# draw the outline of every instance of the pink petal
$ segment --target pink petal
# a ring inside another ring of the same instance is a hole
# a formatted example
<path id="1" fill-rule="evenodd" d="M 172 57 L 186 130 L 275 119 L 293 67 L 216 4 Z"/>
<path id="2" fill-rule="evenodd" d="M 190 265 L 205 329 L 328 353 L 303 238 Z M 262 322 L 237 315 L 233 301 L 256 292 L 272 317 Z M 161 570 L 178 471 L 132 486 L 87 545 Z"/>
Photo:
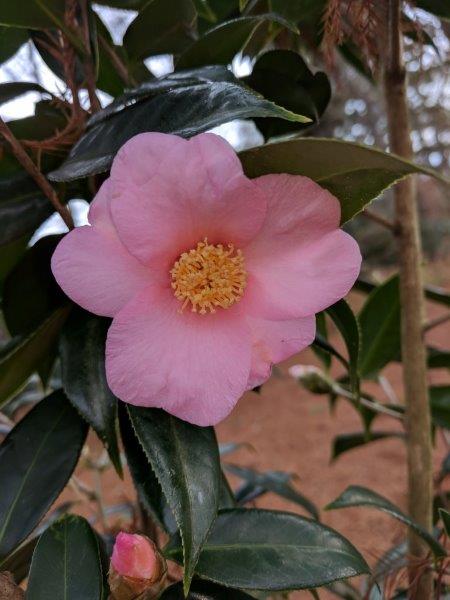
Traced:
<path id="1" fill-rule="evenodd" d="M 158 560 L 154 548 L 149 541 L 144 536 L 136 534 L 129 534 L 121 531 L 116 538 L 111 558 L 111 563 L 116 572 L 123 576 L 139 579 L 146 580 L 152 579 L 158 566 Z"/>
<path id="2" fill-rule="evenodd" d="M 264 190 L 268 198 L 268 208 L 265 222 L 256 237 L 243 251 L 249 275 L 246 303 L 249 313 L 274 319 L 289 319 L 311 315 L 329 306 L 347 294 L 357 277 L 360 269 L 361 257 L 357 242 L 346 233 L 338 229 L 340 218 L 340 202 L 327 191 L 306 177 L 286 175 L 268 175 L 254 180 Z"/>
<path id="3" fill-rule="evenodd" d="M 109 331 L 106 346 L 106 368 L 108 383 L 114 393 L 125 402 L 140 406 L 159 407 L 184 420 L 203 426 L 215 424 L 227 416 L 245 390 L 249 374 L 251 349 L 250 332 L 238 311 L 233 309 L 205 315 L 195 314 L 187 310 L 180 314 L 180 302 L 176 300 L 169 288 L 150 286 L 137 295 L 114 319 Z"/>
<path id="4" fill-rule="evenodd" d="M 315 335 L 315 316 L 310 316 L 304 318 L 282 321 L 271 321 L 263 319 L 248 318 L 247 321 L 251 329 L 253 342 L 252 364 L 248 384 L 249 389 L 260 385 L 270 377 L 272 365 L 280 362 L 301 351 L 313 342 Z"/>
<path id="5" fill-rule="evenodd" d="M 137 261 L 126 249 L 119 239 L 111 220 L 108 206 L 109 202 L 108 195 L 109 185 L 108 181 L 103 184 L 91 206 L 89 213 L 89 219 L 92 225 L 77 228 L 68 233 L 58 245 L 52 257 L 51 264 L 53 273 L 59 285 L 72 300 L 90 312 L 104 316 L 113 316 L 140 290 L 148 283 L 150 276 L 149 269 Z"/>
<path id="6" fill-rule="evenodd" d="M 188 140 L 162 134 L 143 134 L 131 139 L 119 152 L 114 161 L 111 174 L 113 192 L 111 206 L 112 216 L 120 237 L 131 253 L 146 264 L 157 262 L 163 257 L 167 260 L 166 269 L 180 253 L 193 247 L 207 236 L 209 243 L 234 243 L 237 248 L 249 242 L 260 228 L 264 219 L 266 207 L 265 195 L 258 186 L 243 175 L 240 163 L 229 143 L 212 134 L 202 134 Z"/>

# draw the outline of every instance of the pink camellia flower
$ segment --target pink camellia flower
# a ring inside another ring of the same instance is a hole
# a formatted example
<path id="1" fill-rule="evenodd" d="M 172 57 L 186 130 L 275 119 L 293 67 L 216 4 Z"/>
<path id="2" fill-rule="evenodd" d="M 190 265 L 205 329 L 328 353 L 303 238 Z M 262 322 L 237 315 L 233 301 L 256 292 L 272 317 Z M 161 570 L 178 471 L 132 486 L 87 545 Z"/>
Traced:
<path id="1" fill-rule="evenodd" d="M 111 558 L 111 564 L 117 573 L 120 575 L 143 580 L 149 580 L 153 578 L 157 569 L 159 568 L 157 555 L 153 544 L 145 536 L 120 532 L 116 538 Z"/>
<path id="2" fill-rule="evenodd" d="M 133 600 L 139 598 L 143 600 L 152 600 L 158 597 L 164 585 L 166 576 L 166 563 L 153 541 L 143 535 L 120 532 L 116 538 L 111 558 L 110 569 L 108 578 L 111 592 L 111 597 L 115 600 Z"/>
<path id="3" fill-rule="evenodd" d="M 275 173 L 250 180 L 244 175 L 239 159 L 226 141 L 212 134 L 200 134 L 188 140 L 172 135 L 145 132 L 129 140 L 115 156 L 109 179 L 101 187 L 89 210 L 90 226 L 78 227 L 62 239 L 51 260 L 54 276 L 69 297 L 84 308 L 99 315 L 113 317 L 106 344 L 106 370 L 109 387 L 121 400 L 138 406 L 159 407 L 187 421 L 201 425 L 215 424 L 229 414 L 244 391 L 264 382 L 270 376 L 271 366 L 310 345 L 315 335 L 315 315 L 347 294 L 359 273 L 361 258 L 358 246 L 352 237 L 340 230 L 340 204 L 336 198 L 307 177 Z"/>

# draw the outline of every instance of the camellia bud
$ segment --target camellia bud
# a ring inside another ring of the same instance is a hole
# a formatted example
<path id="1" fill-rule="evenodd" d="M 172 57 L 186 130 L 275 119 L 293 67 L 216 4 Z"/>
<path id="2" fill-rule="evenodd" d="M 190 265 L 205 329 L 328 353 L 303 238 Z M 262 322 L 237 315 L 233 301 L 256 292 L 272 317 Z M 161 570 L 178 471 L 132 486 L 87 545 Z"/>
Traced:
<path id="1" fill-rule="evenodd" d="M 109 577 L 111 596 L 112 600 L 152 600 L 158 597 L 164 585 L 167 569 L 165 560 L 152 540 L 142 535 L 122 532 L 117 535 L 111 559 Z"/>
<path id="2" fill-rule="evenodd" d="M 317 367 L 312 365 L 293 365 L 289 370 L 290 375 L 297 379 L 307 390 L 313 392 L 311 393 L 320 394 L 333 393 L 335 388 L 335 382 L 323 371 Z"/>

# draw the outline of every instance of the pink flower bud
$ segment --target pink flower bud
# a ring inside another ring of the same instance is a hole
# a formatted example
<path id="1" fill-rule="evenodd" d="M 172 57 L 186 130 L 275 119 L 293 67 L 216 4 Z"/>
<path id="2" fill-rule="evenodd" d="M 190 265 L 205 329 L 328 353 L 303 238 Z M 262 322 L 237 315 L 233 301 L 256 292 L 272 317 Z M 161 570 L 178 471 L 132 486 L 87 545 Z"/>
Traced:
<path id="1" fill-rule="evenodd" d="M 111 559 L 109 578 L 111 592 L 113 600 L 132 600 L 138 597 L 147 600 L 157 597 L 164 583 L 166 572 L 166 564 L 153 541 L 142 535 L 122 532 L 117 535 Z"/>

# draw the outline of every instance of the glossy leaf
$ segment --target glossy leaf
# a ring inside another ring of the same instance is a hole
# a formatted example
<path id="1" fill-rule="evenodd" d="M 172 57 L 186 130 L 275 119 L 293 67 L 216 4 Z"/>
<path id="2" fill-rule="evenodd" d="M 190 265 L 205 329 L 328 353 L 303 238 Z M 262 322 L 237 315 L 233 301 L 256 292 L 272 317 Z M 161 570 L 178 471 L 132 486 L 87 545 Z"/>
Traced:
<path id="1" fill-rule="evenodd" d="M 307 116 L 317 122 L 325 110 L 331 97 L 331 88 L 327 75 L 322 72 L 312 73 L 303 59 L 298 53 L 287 50 L 272 50 L 259 57 L 254 66 L 252 72 L 245 80 L 247 84 L 268 99 L 296 113 Z M 266 139 L 300 129 L 306 126 L 301 124 L 269 119 L 257 119 L 256 123 Z"/>
<path id="2" fill-rule="evenodd" d="M 9 82 L 0 84 L 0 105 L 4 103 L 8 102 L 24 94 L 33 91 L 43 93 L 48 93 L 40 84 L 33 82 L 25 82 L 19 81 L 17 82 Z"/>
<path id="3" fill-rule="evenodd" d="M 36 244 L 27 250 L 22 258 L 5 280 L 3 295 L 3 310 L 6 324 L 11 335 L 17 335 L 28 333 L 37 327 L 57 309 L 67 302 L 66 298 L 53 277 L 50 267 L 50 260 L 55 248 L 62 236 L 56 235 L 51 235 L 38 240 Z"/>
<path id="4" fill-rule="evenodd" d="M 444 509 L 440 508 L 439 510 L 439 514 L 441 519 L 444 526 L 445 532 L 447 536 L 450 536 L 450 513 Z"/>
<path id="5" fill-rule="evenodd" d="M 30 237 L 37 227 L 48 217 L 52 214 L 53 209 L 49 201 L 31 178 L 22 171 L 18 171 L 16 166 L 12 164 L 10 172 L 0 172 L 0 247 L 16 241 L 27 235 Z M 8 158 L 2 157 L 2 163 L 6 163 Z"/>
<path id="6" fill-rule="evenodd" d="M 446 20 L 450 20 L 450 6 L 447 0 L 416 0 L 415 5 L 420 8 L 429 12 L 441 18 Z"/>
<path id="7" fill-rule="evenodd" d="M 18 51 L 21 46 L 27 42 L 28 38 L 27 32 L 22 29 L 18 29 L 0 25 L 0 64 L 6 61 Z"/>
<path id="8" fill-rule="evenodd" d="M 180 420 L 159 409 L 145 409 L 129 405 L 128 410 L 135 433 L 157 477 L 167 501 L 175 517 L 183 541 L 184 563 L 185 570 L 184 579 L 185 592 L 188 589 L 199 554 L 217 514 L 221 473 L 218 447 L 213 428 L 196 426 Z"/>
<path id="9" fill-rule="evenodd" d="M 125 34 L 123 43 L 131 59 L 143 59 L 151 55 L 166 54 L 177 54 L 181 52 L 195 40 L 194 31 L 197 14 L 192 0 L 153 0 L 146 4 L 129 26 Z"/>
<path id="10" fill-rule="evenodd" d="M 446 429 L 450 429 L 450 385 L 441 385 L 439 386 L 433 386 L 429 388 L 430 404 L 432 419 L 434 424 Z"/>
<path id="11" fill-rule="evenodd" d="M 212 582 L 200 580 L 193 580 L 190 591 L 187 597 L 184 594 L 181 583 L 174 584 L 165 589 L 159 600 L 253 600 L 253 597 L 239 590 L 221 586 Z"/>
<path id="12" fill-rule="evenodd" d="M 118 473 L 122 476 L 122 469 L 116 431 L 117 411 L 117 400 L 108 387 L 105 370 L 105 351 L 106 335 L 111 321 L 80 310 L 72 312 L 62 331 L 60 346 L 60 351 L 62 374 L 62 384 L 66 394 L 73 405 L 96 432 L 105 446 L 112 462 Z"/>
<path id="13" fill-rule="evenodd" d="M 358 323 L 350 307 L 344 300 L 340 300 L 325 311 L 331 318 L 341 334 L 346 344 L 349 360 L 349 367 L 348 367 L 352 390 L 358 397 L 359 393 L 359 355 L 361 343 L 360 332 Z"/>
<path id="14" fill-rule="evenodd" d="M 0 10 L 0 24 L 17 27 L 23 27 L 33 29 L 43 29 L 58 26 L 64 21 L 64 0 L 16 0 L 13 2 L 2 2 Z"/>
<path id="15" fill-rule="evenodd" d="M 87 434 L 87 427 L 70 404 L 62 391 L 57 391 L 43 400 L 19 422 L 0 445 L 0 479 L 2 483 L 2 493 L 0 497 L 0 558 L 7 556 L 35 527 L 57 497 L 71 476 L 76 464 Z"/>
<path id="16" fill-rule="evenodd" d="M 290 483 L 292 479 L 292 474 L 279 471 L 269 471 L 261 473 L 251 469 L 231 464 L 226 464 L 225 469 L 230 473 L 244 480 L 253 486 L 262 488 L 267 491 L 273 492 L 279 496 L 302 507 L 312 516 L 316 519 L 319 519 L 318 511 L 315 505 L 307 498 L 294 489 Z"/>
<path id="17" fill-rule="evenodd" d="M 292 30 L 293 26 L 275 13 L 269 13 L 237 18 L 229 21 L 223 22 L 213 28 L 208 30 L 200 39 L 188 48 L 181 56 L 177 63 L 177 69 L 183 69 L 215 64 L 222 64 L 226 65 L 232 62 L 233 58 L 244 46 L 258 27 L 263 23 L 268 21 L 278 23 Z"/>
<path id="18" fill-rule="evenodd" d="M 308 176 L 335 195 L 341 203 L 341 222 L 345 223 L 357 214 L 384 190 L 400 179 L 412 173 L 421 173 L 433 176 L 449 185 L 450 183 L 436 172 L 375 148 L 335 139 L 315 138 L 302 138 L 293 140 L 275 143 L 244 151 L 239 155 L 249 178 L 271 173 L 286 173 Z"/>
<path id="19" fill-rule="evenodd" d="M 159 482 L 143 448 L 138 440 L 131 424 L 127 409 L 122 405 L 119 410 L 120 418 L 120 430 L 127 463 L 140 503 L 152 519 L 156 521 L 163 530 L 170 533 L 176 533 L 177 526 L 162 490 Z"/>
<path id="20" fill-rule="evenodd" d="M 27 335 L 15 337 L 0 350 L 0 406 L 6 402 L 24 385 L 31 374 L 39 368 L 44 358 L 48 355 L 58 338 L 61 329 L 68 315 L 70 309 L 66 306 L 55 310 L 42 324 Z"/>
<path id="21" fill-rule="evenodd" d="M 400 357 L 401 351 L 400 296 L 398 276 L 394 276 L 373 290 L 368 297 L 358 317 L 361 332 L 360 373 L 362 377 L 369 377 L 379 371 L 389 362 Z"/>
<path id="22" fill-rule="evenodd" d="M 25 579 L 28 575 L 33 553 L 38 540 L 38 535 L 27 540 L 12 553 L 7 556 L 4 560 L 0 560 L 0 567 L 1 571 L 8 571 L 14 576 L 14 580 L 19 583 Z"/>
<path id="23" fill-rule="evenodd" d="M 428 368 L 445 368 L 450 369 L 450 351 L 432 347 L 428 347 L 428 353 L 427 362 Z"/>
<path id="24" fill-rule="evenodd" d="M 332 450 L 332 459 L 334 460 L 344 453 L 355 448 L 357 448 L 372 442 L 384 439 L 395 438 L 403 438 L 404 434 L 397 432 L 357 432 L 353 433 L 347 433 L 336 436 L 333 441 Z"/>
<path id="25" fill-rule="evenodd" d="M 446 306 L 450 306 L 450 294 L 444 289 L 436 286 L 428 285 L 424 285 L 424 293 L 427 299 Z M 369 294 L 373 290 L 377 287 L 377 284 L 364 278 L 360 277 L 356 282 L 354 287 L 359 291 Z"/>
<path id="26" fill-rule="evenodd" d="M 227 586 L 245 589 L 254 589 L 271 591 L 282 590 L 307 589 L 321 586 L 336 580 L 350 577 L 369 572 L 369 568 L 361 555 L 348 541 L 335 531 L 313 520 L 309 520 L 291 513 L 254 509 L 235 509 L 222 512 L 217 519 L 200 556 L 196 571 L 202 577 Z M 171 557 L 180 557 L 180 549 L 169 549 L 166 554 Z"/>
<path id="27" fill-rule="evenodd" d="M 446 556 L 446 551 L 433 536 L 412 520 L 396 506 L 384 497 L 369 489 L 359 486 L 349 486 L 340 496 L 326 507 L 326 510 L 331 510 L 359 506 L 368 506 L 385 512 L 407 525 L 428 544 L 434 555 L 438 557 Z"/>
<path id="28" fill-rule="evenodd" d="M 63 31 L 76 49 L 80 52 L 84 52 L 84 46 L 78 37 L 73 32 L 71 28 L 66 26 L 64 17 L 65 5 L 65 0 L 15 0 L 15 1 L 0 2 L 0 25 L 4 25 L 29 29 L 40 29 L 57 28 Z"/>
<path id="29" fill-rule="evenodd" d="M 50 178 L 56 181 L 65 181 L 101 172 L 108 169 L 117 150 L 129 139 L 139 133 L 147 131 L 157 131 L 189 137 L 231 120 L 239 118 L 266 117 L 270 116 L 295 121 L 305 122 L 306 118 L 295 114 L 266 100 L 240 84 L 226 68 L 217 66 L 172 74 L 162 79 L 148 82 L 118 99 L 104 110 L 97 113 L 90 121 L 91 126 L 72 149 L 67 160 L 60 168 L 50 174 Z"/>
<path id="30" fill-rule="evenodd" d="M 71 600 L 106 600 L 107 592 L 104 581 L 104 577 L 99 540 L 87 521 L 82 517 L 74 515 L 67 515 L 52 525 L 42 534 L 34 551 L 27 590 L 27 600 L 41 600 L 48 598 Z"/>

